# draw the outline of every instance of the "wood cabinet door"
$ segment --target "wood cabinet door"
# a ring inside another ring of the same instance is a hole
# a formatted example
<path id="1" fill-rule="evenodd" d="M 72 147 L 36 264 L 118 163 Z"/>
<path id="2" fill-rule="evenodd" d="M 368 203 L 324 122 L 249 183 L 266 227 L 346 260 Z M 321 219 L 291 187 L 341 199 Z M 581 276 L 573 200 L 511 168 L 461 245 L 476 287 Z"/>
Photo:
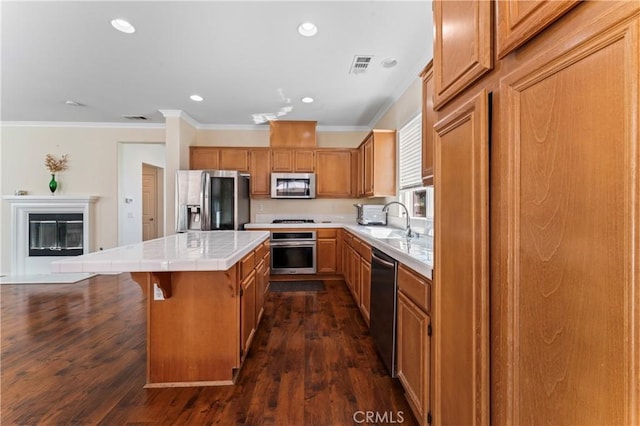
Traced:
<path id="1" fill-rule="evenodd" d="M 189 166 L 191 170 L 211 169 L 215 170 L 220 168 L 219 157 L 220 149 L 211 147 L 190 147 L 190 164 Z"/>
<path id="2" fill-rule="evenodd" d="M 324 273 L 336 273 L 337 269 L 337 261 L 336 257 L 337 249 L 337 240 L 334 238 L 323 239 L 317 239 L 317 273 L 321 274 Z"/>
<path id="3" fill-rule="evenodd" d="M 434 106 L 437 111 L 447 102 L 466 88 L 492 68 L 492 2 L 483 0 L 462 0 L 458 1 L 434 0 L 434 57 L 433 61 L 434 73 Z"/>
<path id="4" fill-rule="evenodd" d="M 373 187 L 374 182 L 373 179 L 374 168 L 373 135 L 371 135 L 366 141 L 363 146 L 362 150 L 363 154 L 362 165 L 363 163 L 363 194 L 367 196 L 372 196 L 374 188 Z"/>
<path id="5" fill-rule="evenodd" d="M 433 184 L 433 133 L 434 117 L 435 113 L 433 103 L 434 94 L 433 73 L 433 63 L 432 60 L 421 74 L 422 80 L 422 170 L 422 181 L 425 186 Z"/>
<path id="6" fill-rule="evenodd" d="M 341 198 L 348 198 L 352 197 L 351 191 L 352 187 L 351 176 L 352 154 L 350 150 L 332 150 L 328 151 L 317 151 L 317 160 L 316 197 Z"/>
<path id="7" fill-rule="evenodd" d="M 351 284 L 352 282 L 351 288 L 353 296 L 357 307 L 360 303 L 360 256 L 355 248 L 351 247 L 350 252 L 350 260 Z"/>
<path id="8" fill-rule="evenodd" d="M 294 150 L 294 163 L 293 172 L 306 172 L 311 173 L 315 171 L 315 150 Z"/>
<path id="9" fill-rule="evenodd" d="M 265 276 L 265 272 L 266 266 L 264 258 L 261 258 L 256 267 L 256 278 L 255 293 L 256 297 L 255 308 L 255 324 L 256 328 L 262 316 L 264 309 L 265 292 L 268 282 L 264 280 L 269 278 Z"/>
<path id="10" fill-rule="evenodd" d="M 231 148 L 220 148 L 220 170 L 236 170 L 247 173 L 250 169 L 249 164 L 249 159 L 250 157 L 248 149 Z"/>
<path id="11" fill-rule="evenodd" d="M 397 328 L 397 375 L 405 390 L 408 401 L 420 425 L 427 425 L 427 417 L 429 409 L 430 371 L 430 339 L 428 331 L 431 318 L 400 291 L 398 295 Z"/>
<path id="12" fill-rule="evenodd" d="M 250 153 L 250 168 L 249 172 L 251 176 L 251 196 L 270 196 L 270 183 L 271 161 L 271 153 L 269 149 L 253 149 Z"/>
<path id="13" fill-rule="evenodd" d="M 241 343 L 242 357 L 245 357 L 254 335 L 256 323 L 256 274 L 254 269 L 242 282 L 241 309 L 241 322 L 240 326 L 241 330 Z"/>
<path id="14" fill-rule="evenodd" d="M 370 303 L 371 281 L 371 263 L 365 259 L 361 257 L 360 266 L 360 309 L 367 324 L 371 323 L 370 322 Z"/>
<path id="15" fill-rule="evenodd" d="M 640 420 L 640 250 L 640 172 L 640 89 L 640 4 L 627 2 L 596 2 L 582 7 L 589 19 L 572 21 L 557 46 L 545 47 L 545 52 L 501 80 L 501 132 L 505 139 L 500 167 L 505 171 L 500 182 L 506 190 L 499 217 L 506 221 L 501 259 L 509 267 L 499 281 L 499 306 L 500 364 L 495 367 L 496 379 L 507 385 L 499 395 L 504 405 L 498 413 L 503 424 L 637 424 Z M 594 18 L 593 10 L 602 11 Z"/>
<path id="16" fill-rule="evenodd" d="M 271 170 L 274 172 L 293 172 L 293 150 L 287 149 L 272 149 L 271 152 L 272 161 L 271 159 Z"/>
<path id="17" fill-rule="evenodd" d="M 501 0 L 496 2 L 498 26 L 497 43 L 498 57 L 503 58 L 509 53 L 525 43 L 534 36 L 548 26 L 573 7 L 580 3 L 580 0 L 548 0 L 542 1 L 520 0 Z"/>
<path id="18" fill-rule="evenodd" d="M 434 178 L 435 196 L 435 254 L 433 298 L 433 321 L 436 327 L 433 334 L 434 380 L 435 385 L 432 412 L 434 424 L 471 425 L 489 425 L 489 284 L 488 203 L 488 154 L 489 128 L 488 93 L 484 90 L 462 107 L 439 121 L 435 127 L 435 174 Z"/>

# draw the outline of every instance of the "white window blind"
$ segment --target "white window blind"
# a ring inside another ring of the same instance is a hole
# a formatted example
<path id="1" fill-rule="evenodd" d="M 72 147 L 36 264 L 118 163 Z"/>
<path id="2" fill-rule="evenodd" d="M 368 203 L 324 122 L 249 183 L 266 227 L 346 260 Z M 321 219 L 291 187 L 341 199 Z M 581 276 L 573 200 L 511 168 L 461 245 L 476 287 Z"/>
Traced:
<path id="1" fill-rule="evenodd" d="M 399 173 L 400 189 L 404 189 L 421 186 L 422 185 L 421 166 L 422 142 L 422 123 L 421 114 L 419 114 L 402 127 L 399 132 Z"/>

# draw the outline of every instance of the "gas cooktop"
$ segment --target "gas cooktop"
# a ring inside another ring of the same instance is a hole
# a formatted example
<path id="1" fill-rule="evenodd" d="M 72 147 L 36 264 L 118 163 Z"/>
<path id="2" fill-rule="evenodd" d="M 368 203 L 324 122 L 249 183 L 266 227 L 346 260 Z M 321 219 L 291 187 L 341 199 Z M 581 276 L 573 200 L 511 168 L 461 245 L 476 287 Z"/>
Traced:
<path id="1" fill-rule="evenodd" d="M 307 223 L 314 223 L 314 219 L 274 219 L 271 223 L 278 224 L 288 224 Z"/>

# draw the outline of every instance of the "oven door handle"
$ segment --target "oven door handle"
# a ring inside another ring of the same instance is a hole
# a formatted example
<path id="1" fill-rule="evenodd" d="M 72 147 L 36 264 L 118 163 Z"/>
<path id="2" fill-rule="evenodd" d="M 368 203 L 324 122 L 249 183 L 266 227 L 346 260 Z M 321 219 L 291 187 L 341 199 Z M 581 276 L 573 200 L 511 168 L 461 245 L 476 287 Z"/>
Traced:
<path id="1" fill-rule="evenodd" d="M 275 242 L 273 241 L 269 243 L 273 247 L 280 247 L 284 246 L 289 247 L 309 246 L 313 246 L 317 243 L 314 241 L 283 241 Z"/>

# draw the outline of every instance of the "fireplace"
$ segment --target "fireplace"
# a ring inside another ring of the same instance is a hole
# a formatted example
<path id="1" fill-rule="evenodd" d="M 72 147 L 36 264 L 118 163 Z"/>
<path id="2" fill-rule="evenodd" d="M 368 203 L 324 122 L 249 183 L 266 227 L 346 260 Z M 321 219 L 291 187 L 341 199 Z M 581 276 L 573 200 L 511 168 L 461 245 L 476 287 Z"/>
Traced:
<path id="1" fill-rule="evenodd" d="M 51 262 L 68 257 L 80 255 L 94 251 L 95 227 L 92 223 L 94 215 L 94 205 L 99 198 L 95 196 L 82 196 L 52 195 L 38 196 L 26 195 L 22 196 L 2 196 L 3 200 L 9 203 L 11 207 L 11 271 L 2 271 L 14 275 L 51 274 Z"/>
<path id="2" fill-rule="evenodd" d="M 83 213 L 29 213 L 29 256 L 77 256 L 83 254 Z"/>

